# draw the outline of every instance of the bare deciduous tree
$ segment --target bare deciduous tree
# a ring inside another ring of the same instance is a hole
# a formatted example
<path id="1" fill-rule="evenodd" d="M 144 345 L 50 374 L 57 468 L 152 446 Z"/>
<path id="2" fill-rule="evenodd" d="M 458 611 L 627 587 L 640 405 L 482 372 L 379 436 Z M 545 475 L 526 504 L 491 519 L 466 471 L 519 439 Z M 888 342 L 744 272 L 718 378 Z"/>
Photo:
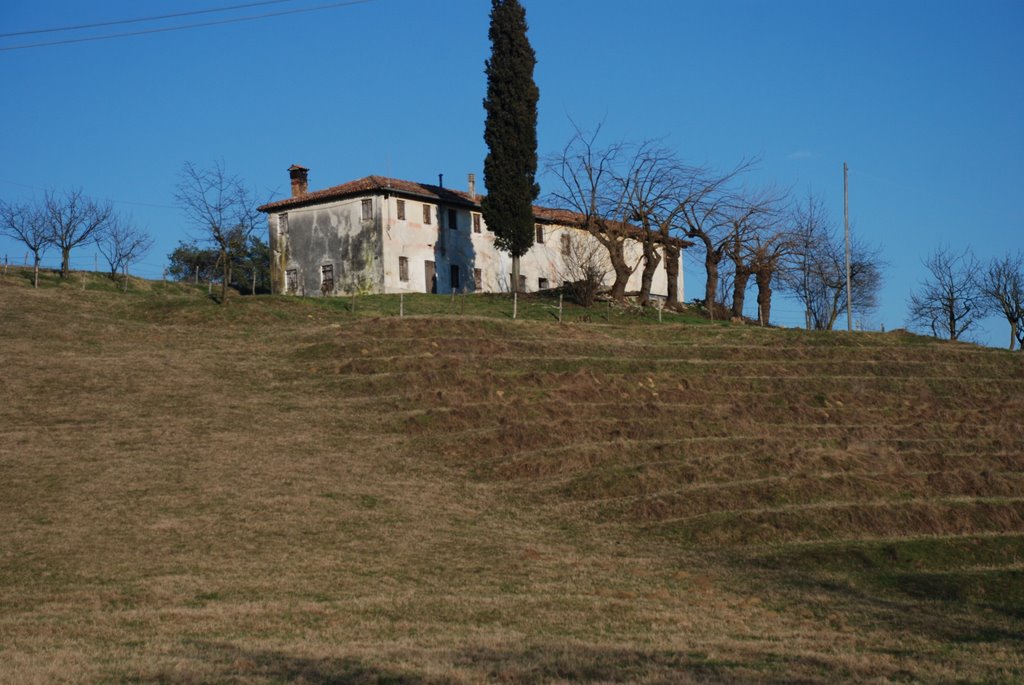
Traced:
<path id="1" fill-rule="evenodd" d="M 654 277 L 663 259 L 675 259 L 678 264 L 679 252 L 678 241 L 672 238 L 671 231 L 680 212 L 678 200 L 682 166 L 671 151 L 648 140 L 638 146 L 630 156 L 625 172 L 617 180 L 618 184 L 626 190 L 626 199 L 629 209 L 629 221 L 637 223 L 641 230 L 637 236 L 643 251 L 643 262 L 638 303 L 642 306 L 648 306 Z M 667 270 L 670 302 L 678 303 L 678 268 L 673 276 L 671 267 L 666 263 Z"/>
<path id="2" fill-rule="evenodd" d="M 909 305 L 909 323 L 926 327 L 936 337 L 946 337 L 951 340 L 957 340 L 974 325 L 983 314 L 985 308 L 980 290 L 978 277 L 979 263 L 969 248 L 957 253 L 946 246 L 936 250 L 922 262 L 928 272 L 928 278 L 922 282 L 919 290 L 911 294 Z"/>
<path id="3" fill-rule="evenodd" d="M 612 298 L 621 301 L 625 298 L 627 283 L 636 266 L 629 264 L 626 253 L 626 240 L 634 236 L 630 220 L 629 186 L 622 181 L 629 176 L 619 171 L 624 161 L 631 158 L 631 147 L 620 142 L 600 149 L 597 144 L 600 126 L 592 133 L 585 133 L 578 128 L 561 153 L 547 161 L 547 169 L 559 182 L 559 188 L 550 195 L 554 203 L 576 214 L 581 227 L 585 229 L 607 250 L 610 264 L 615 276 L 611 291 Z"/>
<path id="4" fill-rule="evenodd" d="M 706 274 L 705 293 L 705 306 L 714 307 L 718 299 L 719 271 L 722 261 L 726 256 L 731 233 L 729 210 L 733 199 L 726 188 L 730 182 L 753 167 L 755 160 L 746 160 L 726 174 L 715 174 L 702 169 L 694 169 L 688 174 L 680 188 L 681 215 L 686 236 L 697 240 L 704 250 L 703 262 Z"/>
<path id="5" fill-rule="evenodd" d="M 68 278 L 70 271 L 70 253 L 72 249 L 82 244 L 100 239 L 109 228 L 114 213 L 111 203 L 99 203 L 85 196 L 80 189 L 73 189 L 59 196 L 55 191 L 46 191 L 43 203 L 45 215 L 52 242 L 61 252 L 61 278 Z"/>
<path id="6" fill-rule="evenodd" d="M 817 330 L 832 330 L 847 301 L 844 239 L 838 232 L 819 198 L 810 194 L 805 202 L 793 208 L 792 229 L 793 251 L 782 274 L 782 286 L 804 305 L 807 327 Z M 862 315 L 869 313 L 878 307 L 878 294 L 883 283 L 882 271 L 884 264 L 879 250 L 855 238 L 851 244 L 851 268 L 852 310 Z"/>
<path id="7" fill-rule="evenodd" d="M 228 173 L 222 161 L 218 161 L 208 168 L 200 168 L 189 162 L 185 163 L 179 176 L 175 199 L 192 225 L 214 244 L 218 252 L 223 275 L 221 287 L 221 305 L 227 302 L 227 288 L 231 278 L 231 266 L 238 250 L 244 246 L 248 238 L 256 228 L 259 214 L 256 208 L 258 203 L 239 177 Z"/>
<path id="8" fill-rule="evenodd" d="M 33 256 L 33 286 L 38 289 L 39 268 L 41 257 L 47 247 L 52 244 L 52 235 L 46 217 L 39 207 L 28 204 L 10 204 L 0 200 L 0 233 L 18 241 L 24 244 L 31 252 Z"/>
<path id="9" fill-rule="evenodd" d="M 127 278 L 128 268 L 130 264 L 139 260 L 151 249 L 153 242 L 148 233 L 134 225 L 132 219 L 119 216 L 113 216 L 110 221 L 108 228 L 96 242 L 97 248 L 104 257 L 109 267 L 111 279 L 116 278 L 118 273 L 122 273 L 127 287 Z"/>
<path id="10" fill-rule="evenodd" d="M 1010 326 L 1011 331 L 1009 349 L 1014 350 L 1015 341 L 1024 350 L 1024 254 L 1019 253 L 991 260 L 980 276 L 980 292 L 987 301 L 988 309 L 991 313 L 1004 316 Z"/>
<path id="11" fill-rule="evenodd" d="M 746 289 L 750 278 L 754 276 L 758 287 L 758 319 L 766 324 L 770 318 L 771 298 L 771 283 L 791 245 L 788 227 L 784 225 L 779 207 L 783 200 L 783 194 L 775 189 L 769 188 L 756 193 L 735 195 L 723 209 L 728 231 L 727 237 L 723 242 L 724 252 L 733 264 L 733 297 L 732 316 L 738 318 L 743 317 Z"/>
<path id="12" fill-rule="evenodd" d="M 578 304 L 584 307 L 592 307 L 610 269 L 606 249 L 597 241 L 586 235 L 575 235 L 571 231 L 563 234 L 562 271 L 559 275 L 561 281 L 566 284 L 567 293 Z"/>

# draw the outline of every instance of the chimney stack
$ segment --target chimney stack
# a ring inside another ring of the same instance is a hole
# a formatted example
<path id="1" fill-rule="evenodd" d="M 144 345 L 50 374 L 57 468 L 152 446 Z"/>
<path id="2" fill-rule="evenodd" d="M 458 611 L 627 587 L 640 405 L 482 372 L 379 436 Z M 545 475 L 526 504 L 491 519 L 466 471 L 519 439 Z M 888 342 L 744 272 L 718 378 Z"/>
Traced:
<path id="1" fill-rule="evenodd" d="M 475 201 L 477 199 L 476 194 L 475 177 L 475 173 L 468 173 L 468 194 L 470 195 L 471 199 Z"/>
<path id="2" fill-rule="evenodd" d="M 296 197 L 304 194 L 308 192 L 308 169 L 299 165 L 294 164 L 288 169 L 290 176 L 292 197 Z"/>

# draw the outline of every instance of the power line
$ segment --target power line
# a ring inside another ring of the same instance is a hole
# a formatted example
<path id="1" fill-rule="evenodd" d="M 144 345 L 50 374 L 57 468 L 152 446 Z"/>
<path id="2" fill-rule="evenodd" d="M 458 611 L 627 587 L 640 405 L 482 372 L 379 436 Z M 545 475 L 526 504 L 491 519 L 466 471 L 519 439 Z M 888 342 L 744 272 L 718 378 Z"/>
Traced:
<path id="1" fill-rule="evenodd" d="M 237 23 L 293 14 L 304 13 L 368 3 L 376 0 L 348 0 L 343 2 L 338 2 L 306 8 L 301 8 L 228 19 L 169 27 L 158 28 L 88 37 L 20 45 L 7 47 L 0 47 L 1 52 L 103 40 L 126 37 L 183 30 L 209 26 Z"/>
<path id="2" fill-rule="evenodd" d="M 47 33 L 70 31 L 108 26 L 147 22 L 189 16 L 213 13 L 273 4 L 279 4 L 283 2 L 291 2 L 295 0 L 262 0 L 262 1 L 209 9 L 130 19 L 116 20 L 86 24 L 4 33 L 0 33 L 0 38 Z"/>
<path id="3" fill-rule="evenodd" d="M 179 207 L 168 205 L 154 203 L 123 200 L 106 197 L 100 197 L 95 199 L 104 200 L 116 204 L 131 205 L 167 209 L 180 209 Z M 49 192 L 48 188 L 43 188 L 12 181 L 0 178 L 0 183 L 4 183 L 28 189 L 44 192 Z"/>

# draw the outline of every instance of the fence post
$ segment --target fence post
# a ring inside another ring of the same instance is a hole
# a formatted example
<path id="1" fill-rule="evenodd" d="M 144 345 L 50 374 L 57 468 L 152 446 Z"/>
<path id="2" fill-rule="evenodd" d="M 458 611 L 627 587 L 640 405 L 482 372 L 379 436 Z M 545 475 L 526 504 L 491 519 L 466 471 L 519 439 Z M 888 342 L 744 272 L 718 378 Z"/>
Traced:
<path id="1" fill-rule="evenodd" d="M 663 306 L 659 306 L 658 309 L 658 320 L 659 324 L 662 323 L 663 310 Z"/>
<path id="2" fill-rule="evenodd" d="M 564 294 L 560 293 L 559 298 L 559 307 L 558 322 L 562 324 L 563 316 L 563 295 Z"/>
<path id="3" fill-rule="evenodd" d="M 512 294 L 514 295 L 513 300 L 513 319 L 514 321 L 517 317 L 518 293 L 517 290 Z"/>
<path id="4" fill-rule="evenodd" d="M 404 318 L 404 292 L 400 292 L 400 318 Z"/>

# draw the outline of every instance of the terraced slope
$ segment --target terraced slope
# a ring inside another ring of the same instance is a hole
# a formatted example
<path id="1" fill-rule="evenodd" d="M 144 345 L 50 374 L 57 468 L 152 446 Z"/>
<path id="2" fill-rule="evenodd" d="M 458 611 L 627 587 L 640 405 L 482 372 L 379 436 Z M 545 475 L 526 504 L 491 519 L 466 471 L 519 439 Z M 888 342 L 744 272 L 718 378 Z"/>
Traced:
<path id="1" fill-rule="evenodd" d="M 1024 356 L 900 335 L 838 335 L 724 326 L 555 324 L 466 316 L 420 318 L 356 317 L 329 303 L 254 299 L 220 310 L 187 295 L 124 296 L 61 289 L 34 293 L 0 287 L 4 357 L 0 433 L 0 680 L 42 681 L 439 683 L 444 682 L 1012 682 L 1024 678 Z"/>

